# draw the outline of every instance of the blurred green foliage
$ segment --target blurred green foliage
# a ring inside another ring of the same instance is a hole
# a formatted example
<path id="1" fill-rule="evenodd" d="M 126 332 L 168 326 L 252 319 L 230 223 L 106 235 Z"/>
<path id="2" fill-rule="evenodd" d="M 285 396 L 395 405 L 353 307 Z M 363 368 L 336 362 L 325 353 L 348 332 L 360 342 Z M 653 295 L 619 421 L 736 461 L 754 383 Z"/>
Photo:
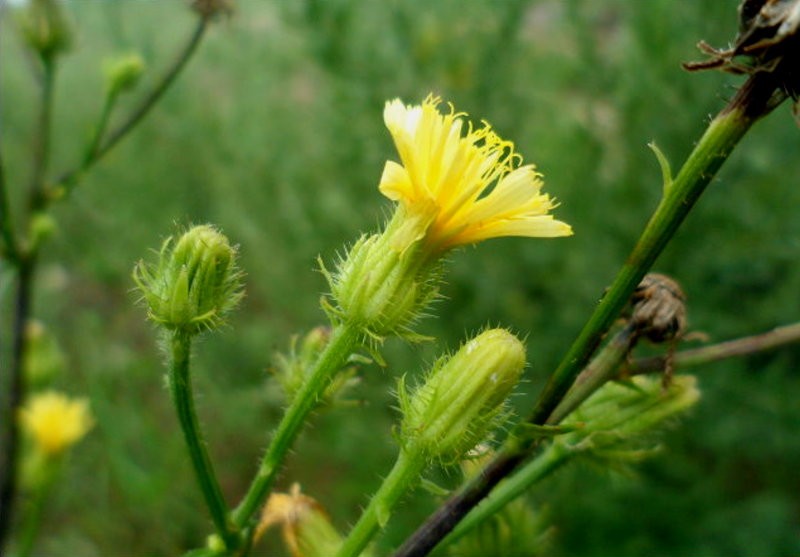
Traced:
<path id="1" fill-rule="evenodd" d="M 402 372 L 415 373 L 438 352 L 488 323 L 506 325 L 528 336 L 530 367 L 516 404 L 527 409 L 627 254 L 660 196 L 660 172 L 646 142 L 655 140 L 676 168 L 739 79 L 715 73 L 686 74 L 679 63 L 700 57 L 694 46 L 700 38 L 723 47 L 736 33 L 736 1 L 461 0 L 372 2 L 368 0 L 239 0 L 235 15 L 216 24 L 187 71 L 149 119 L 107 157 L 55 212 L 61 230 L 46 249 L 35 304 L 37 317 L 55 332 L 63 346 L 69 369 L 58 382 L 68 393 L 89 395 L 98 422 L 95 431 L 76 449 L 62 485 L 46 514 L 38 555 L 175 555 L 203 540 L 210 528 L 163 384 L 163 358 L 132 292 L 132 264 L 174 230 L 174 224 L 214 222 L 240 246 L 248 293 L 230 328 L 199 344 L 194 369 L 199 408 L 227 498 L 233 503 L 243 494 L 283 404 L 266 371 L 291 337 L 324 321 L 317 301 L 325 285 L 314 260 L 319 253 L 328 261 L 360 232 L 374 229 L 389 209 L 376 187 L 385 159 L 396 157 L 381 117 L 384 101 L 398 96 L 415 103 L 432 90 L 478 119 L 485 118 L 545 174 L 547 190 L 563 203 L 555 214 L 575 227 L 574 238 L 554 240 L 500 239 L 454 254 L 438 320 L 427 319 L 422 329 L 440 339 L 436 345 L 386 345 L 389 370 L 366 366 L 357 396 L 367 404 L 337 408 L 319 415 L 298 444 L 280 484 L 296 481 L 329 509 L 340 528 L 352 523 L 393 458 L 393 377 Z M 556 526 L 552 551 L 559 555 L 797 555 L 800 551 L 800 374 L 800 347 L 700 369 L 704 398 L 698 410 L 669 436 L 664 454 L 642 467 L 638 478 L 621 478 L 578 467 L 568 469 L 535 494 Z M 800 208 L 798 130 L 785 106 L 749 133 L 657 264 L 657 269 L 677 277 L 688 294 L 691 327 L 721 341 L 796 320 L 800 309 Z M 181 0 L 66 2 L 77 35 L 58 72 L 53 168 L 74 165 L 101 109 L 103 59 L 138 50 L 148 65 L 142 84 L 150 84 L 195 23 Z M 11 18 L 0 23 L 2 148 L 17 205 L 28 176 L 35 84 Z M 387 547 L 403 539 L 435 503 L 417 493 L 382 542 Z M 277 536 L 261 543 L 261 554 L 280 554 Z M 3 273 L 2 304 L 9 307 L 8 275 Z"/>

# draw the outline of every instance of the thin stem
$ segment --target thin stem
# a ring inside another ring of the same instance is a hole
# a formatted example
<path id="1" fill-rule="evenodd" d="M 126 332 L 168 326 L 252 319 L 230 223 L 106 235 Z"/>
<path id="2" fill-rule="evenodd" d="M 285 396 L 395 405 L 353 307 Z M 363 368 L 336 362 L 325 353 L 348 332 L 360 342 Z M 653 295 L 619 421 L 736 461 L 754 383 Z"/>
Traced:
<path id="1" fill-rule="evenodd" d="M 558 443 L 552 443 L 542 453 L 519 468 L 517 472 L 505 479 L 478 505 L 437 545 L 437 555 L 439 549 L 454 543 L 500 510 L 506 505 L 529 490 L 532 486 L 549 476 L 571 460 L 580 450 L 568 447 Z"/>
<path id="2" fill-rule="evenodd" d="M 13 225 L 11 218 L 8 193 L 6 183 L 6 179 L 4 161 L 2 154 L 2 146 L 0 143 L 0 243 L 0 259 L 7 259 L 12 262 L 16 262 L 18 257 Z M 0 141 L 2 138 L 2 134 L 0 134 Z"/>
<path id="3" fill-rule="evenodd" d="M 93 136 L 87 148 L 85 153 L 81 170 L 84 171 L 89 168 L 96 157 L 96 154 L 99 149 L 101 141 L 106 131 L 113 108 L 118 96 L 116 93 L 109 93 L 106 94 L 99 120 L 93 132 Z"/>
<path id="4" fill-rule="evenodd" d="M 15 247 L 17 282 L 12 330 L 12 357 L 7 398 L 1 412 L 3 427 L 1 432 L 3 449 L 0 454 L 0 556 L 11 528 L 15 502 L 19 444 L 19 433 L 17 415 L 18 409 L 25 399 L 25 387 L 23 375 L 23 363 L 27 340 L 25 332 L 27 323 L 32 312 L 32 295 L 38 258 L 37 246 L 25 247 L 19 245 Z M 46 185 L 44 181 L 49 163 L 56 62 L 54 58 L 46 56 L 42 58 L 42 76 L 39 109 L 32 153 L 32 167 L 28 202 L 29 218 L 46 206 Z"/>
<path id="5" fill-rule="evenodd" d="M 721 360 L 769 350 L 787 344 L 800 342 L 800 323 L 795 323 L 790 325 L 779 327 L 767 332 L 676 353 L 670 359 L 671 365 L 676 368 L 692 367 Z M 663 371 L 667 363 L 668 356 L 658 356 L 634 360 L 626 367 L 625 372 L 629 375 L 634 375 Z"/>
<path id="6" fill-rule="evenodd" d="M 121 124 L 108 134 L 105 140 L 94 149 L 87 158 L 83 159 L 79 166 L 65 173 L 57 180 L 57 184 L 62 184 L 68 192 L 76 186 L 81 174 L 100 160 L 122 139 L 138 125 L 171 86 L 193 55 L 201 41 L 208 26 L 207 18 L 200 17 L 198 23 L 189 39 L 172 64 L 161 78 L 139 104 Z"/>
<path id="7" fill-rule="evenodd" d="M 335 557 L 356 557 L 360 555 L 374 536 L 387 521 L 393 508 L 412 485 L 417 482 L 425 464 L 424 459 L 419 455 L 412 454 L 402 451 L 389 474 L 384 480 L 337 553 Z"/>
<path id="8" fill-rule="evenodd" d="M 12 356 L 10 370 L 10 382 L 1 421 L 4 450 L 0 451 L 0 534 L 0 555 L 3 555 L 3 548 L 11 528 L 16 492 L 19 440 L 19 433 L 17 416 L 18 410 L 24 399 L 23 364 L 26 342 L 25 330 L 31 310 L 31 294 L 33 290 L 35 259 L 25 259 L 18 264 L 18 271 L 14 318 L 12 330 Z"/>
<path id="9" fill-rule="evenodd" d="M 578 376 L 570 389 L 547 420 L 548 424 L 556 425 L 578 407 L 598 389 L 608 381 L 613 379 L 619 375 L 618 367 L 630 351 L 636 341 L 636 332 L 632 326 L 627 325 L 616 334 L 600 351 Z"/>
<path id="10" fill-rule="evenodd" d="M 190 365 L 191 337 L 187 333 L 173 332 L 170 341 L 171 363 L 169 373 L 169 382 L 170 390 L 196 476 L 216 529 L 218 533 L 229 549 L 238 546 L 238 540 L 229 518 L 228 510 L 203 438 L 195 410 L 191 384 Z"/>
<path id="11" fill-rule="evenodd" d="M 766 73 L 757 73 L 749 78 L 725 108 L 714 118 L 665 194 L 630 255 L 596 309 L 548 382 L 527 422 L 537 425 L 545 424 L 593 353 L 639 283 L 669 241 L 733 149 L 754 123 L 777 106 L 773 94 L 779 89 L 774 77 Z M 421 557 L 428 554 L 445 535 L 504 478 L 537 449 L 539 444 L 535 439 L 523 444 L 512 434 L 497 455 L 482 472 L 465 485 L 421 525 L 396 553 L 394 557 Z"/>
<path id="12" fill-rule="evenodd" d="M 327 346 L 320 356 L 302 388 L 293 398 L 278 427 L 263 459 L 258 472 L 241 503 L 233 513 L 233 520 L 237 527 L 245 526 L 264 502 L 280 469 L 282 462 L 309 415 L 316 406 L 334 373 L 342 369 L 359 343 L 360 335 L 358 329 L 348 324 L 342 324 L 335 329 Z"/>
<path id="13" fill-rule="evenodd" d="M 56 63 L 54 59 L 45 56 L 42 60 L 42 71 L 41 99 L 40 108 L 37 119 L 37 131 L 34 142 L 33 149 L 31 178 L 29 190 L 29 206 L 30 216 L 41 210 L 47 205 L 47 187 L 45 180 L 50 153 L 52 112 Z"/>
<path id="14" fill-rule="evenodd" d="M 19 540 L 17 546 L 16 557 L 26 557 L 30 554 L 39 531 L 45 509 L 45 503 L 51 491 L 58 474 L 60 461 L 58 456 L 54 459 L 44 463 L 44 475 L 32 496 L 25 513 L 24 519 L 20 529 Z"/>

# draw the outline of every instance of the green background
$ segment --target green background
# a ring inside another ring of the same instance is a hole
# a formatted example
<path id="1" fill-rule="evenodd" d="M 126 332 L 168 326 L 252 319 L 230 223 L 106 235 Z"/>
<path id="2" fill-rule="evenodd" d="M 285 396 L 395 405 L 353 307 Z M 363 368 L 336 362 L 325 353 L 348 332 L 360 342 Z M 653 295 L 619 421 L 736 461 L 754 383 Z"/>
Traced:
<path id="1" fill-rule="evenodd" d="M 315 257 L 331 262 L 359 233 L 376 229 L 392 207 L 376 190 L 385 159 L 397 159 L 381 117 L 384 102 L 395 97 L 416 103 L 433 91 L 476 119 L 486 119 L 545 175 L 546 190 L 562 203 L 555 215 L 574 226 L 575 237 L 553 240 L 497 239 L 453 254 L 436 319 L 426 319 L 420 329 L 439 341 L 421 346 L 386 343 L 387 370 L 365 365 L 362 384 L 349 396 L 365 403 L 333 409 L 316 417 L 291 456 L 281 487 L 297 481 L 329 510 L 338 528 L 352 523 L 394 458 L 394 377 L 417 373 L 436 356 L 487 324 L 507 326 L 527 337 L 530 366 L 514 402 L 524 414 L 626 256 L 660 197 L 660 170 L 646 143 L 654 139 L 676 168 L 741 79 L 714 72 L 686 74 L 679 63 L 702 58 L 694 46 L 700 39 L 724 47 L 736 34 L 735 0 L 488 1 L 240 0 L 233 16 L 215 24 L 179 82 L 143 124 L 88 175 L 70 199 L 54 210 L 59 227 L 42 260 L 34 311 L 64 346 L 69 368 L 55 384 L 71 394 L 89 396 L 98 425 L 72 454 L 59 489 L 47 509 L 36 555 L 174 555 L 201 542 L 210 529 L 163 383 L 163 357 L 132 291 L 131 268 L 179 224 L 213 222 L 240 246 L 248 296 L 228 328 L 198 343 L 194 372 L 199 408 L 224 490 L 230 502 L 242 496 L 283 404 L 267 370 L 291 337 L 325 321 L 318 299 L 326 287 Z M 697 369 L 704 399 L 665 439 L 665 450 L 629 478 L 578 465 L 562 472 L 531 496 L 555 526 L 554 555 L 797 555 L 800 551 L 800 375 L 800 347 L 777 351 Z M 800 305 L 799 132 L 786 105 L 747 135 L 655 266 L 678 279 L 688 295 L 690 327 L 720 341 L 796 321 Z M 181 0 L 74 0 L 64 4 L 75 30 L 75 45 L 58 69 L 53 172 L 72 167 L 82 150 L 102 103 L 102 61 L 111 54 L 138 51 L 149 64 L 141 88 L 153 82 L 194 27 L 194 17 Z M 2 149 L 16 206 L 28 177 L 36 87 L 8 10 L 0 26 Z M 419 493 L 402 508 L 380 547 L 398 544 L 434 505 Z M 10 273 L 2 270 L 2 319 L 9 327 Z M 282 546 L 275 534 L 260 545 L 257 554 L 280 555 Z M 132 105 L 136 92 L 121 100 L 121 109 Z"/>

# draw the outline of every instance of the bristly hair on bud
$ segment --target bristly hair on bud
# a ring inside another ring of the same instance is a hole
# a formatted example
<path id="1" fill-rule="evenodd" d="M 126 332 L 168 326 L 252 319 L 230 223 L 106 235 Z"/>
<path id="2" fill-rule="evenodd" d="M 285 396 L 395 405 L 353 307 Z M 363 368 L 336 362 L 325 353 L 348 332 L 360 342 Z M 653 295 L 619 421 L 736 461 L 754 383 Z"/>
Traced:
<path id="1" fill-rule="evenodd" d="M 405 452 L 420 452 L 429 461 L 455 462 L 462 459 L 465 454 L 481 441 L 507 417 L 506 401 L 519 380 L 525 364 L 526 351 L 521 341 L 505 329 L 488 329 L 464 344 L 454 355 L 441 358 L 436 362 L 424 382 L 412 392 L 408 392 L 401 377 L 398 386 L 398 398 L 403 417 L 400 433 L 401 444 Z"/>
<path id="2" fill-rule="evenodd" d="M 364 235 L 349 249 L 347 255 L 338 261 L 335 272 L 329 273 L 321 263 L 321 269 L 329 284 L 331 291 L 330 298 L 323 298 L 323 306 L 334 323 L 347 322 L 361 330 L 366 340 L 372 344 L 379 343 L 387 336 L 396 335 L 411 341 L 422 340 L 426 338 L 414 333 L 413 326 L 438 296 L 442 272 L 442 260 L 428 258 L 416 245 L 401 253 L 392 248 L 393 236 L 398 226 L 403 225 L 399 219 L 392 219 L 382 234 Z M 376 352 L 373 357 L 380 358 Z"/>
<path id="3" fill-rule="evenodd" d="M 134 268 L 133 277 L 148 307 L 148 317 L 157 324 L 171 330 L 192 334 L 217 328 L 224 323 L 225 316 L 238 305 L 243 296 L 242 274 L 237 264 L 237 248 L 231 245 L 226 237 L 211 225 L 199 225 L 191 228 L 176 239 L 169 237 L 164 241 L 155 264 L 150 264 L 140 261 Z"/>

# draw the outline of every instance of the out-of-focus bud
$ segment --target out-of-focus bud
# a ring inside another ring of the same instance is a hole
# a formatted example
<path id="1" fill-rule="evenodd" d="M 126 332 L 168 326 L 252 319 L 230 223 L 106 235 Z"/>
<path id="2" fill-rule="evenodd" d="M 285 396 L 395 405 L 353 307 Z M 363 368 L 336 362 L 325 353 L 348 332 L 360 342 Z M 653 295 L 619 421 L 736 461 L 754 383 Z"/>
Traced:
<path id="1" fill-rule="evenodd" d="M 28 4 L 20 13 L 20 27 L 23 38 L 30 48 L 37 52 L 42 59 L 49 60 L 69 49 L 72 42 L 72 32 L 61 8 L 59 0 L 29 0 Z"/>
<path id="2" fill-rule="evenodd" d="M 30 242 L 33 247 L 38 247 L 53 235 L 57 229 L 57 225 L 55 219 L 50 215 L 44 212 L 38 212 L 32 216 L 29 226 L 30 228 Z"/>
<path id="3" fill-rule="evenodd" d="M 326 347 L 330 339 L 331 331 L 329 327 L 318 326 L 311 330 L 302 340 L 297 336 L 292 337 L 289 351 L 285 354 L 277 354 L 273 371 L 282 388 L 287 399 L 291 400 L 302 387 L 322 352 Z M 357 371 L 356 366 L 352 365 L 344 368 L 336 373 L 322 396 L 321 405 L 333 402 L 346 391 L 358 383 Z"/>
<path id="4" fill-rule="evenodd" d="M 562 423 L 567 426 L 576 426 L 574 431 L 555 438 L 556 443 L 565 444 L 580 453 L 586 454 L 612 461 L 638 460 L 652 452 L 651 434 L 664 427 L 691 408 L 701 398 L 694 376 L 676 376 L 666 389 L 656 378 L 641 375 L 631 378 L 630 384 L 611 382 L 605 384 Z"/>
<path id="5" fill-rule="evenodd" d="M 51 391 L 35 395 L 28 400 L 20 411 L 19 417 L 22 429 L 30 435 L 38 451 L 49 458 L 58 456 L 86 435 L 94 424 L 89 407 L 88 399 L 72 399 L 61 393 Z"/>
<path id="6" fill-rule="evenodd" d="M 222 14 L 228 15 L 233 12 L 234 0 L 191 0 L 191 5 L 192 9 L 205 19 L 210 19 L 217 15 Z"/>
<path id="7" fill-rule="evenodd" d="M 412 393 L 407 392 L 402 379 L 398 387 L 398 395 L 403 418 L 401 429 L 401 444 L 407 452 L 421 452 L 426 459 L 450 462 L 458 460 L 479 442 L 485 439 L 492 429 L 497 426 L 505 415 L 505 401 L 519 380 L 525 363 L 525 347 L 515 336 L 503 329 L 492 329 L 484 332 L 466 343 L 452 356 L 439 359 L 434 365 L 425 382 Z"/>
<path id="8" fill-rule="evenodd" d="M 329 557 L 336 554 L 342 543 L 342 537 L 332 524 L 323 507 L 314 499 L 301 493 L 299 484 L 294 483 L 288 493 L 273 493 L 264 508 L 253 538 L 258 541 L 267 529 L 274 525 L 281 527 L 283 540 L 293 557 Z M 362 557 L 368 557 L 366 551 Z"/>
<path id="9" fill-rule="evenodd" d="M 243 295 L 242 274 L 237 265 L 237 251 L 223 234 L 210 225 L 199 225 L 191 228 L 175 241 L 171 236 L 163 244 L 156 264 L 146 264 L 141 261 L 135 267 L 133 277 L 149 309 L 148 315 L 156 323 L 168 329 L 190 334 L 196 334 L 219 327 L 224 321 L 225 316 L 239 303 Z"/>
<path id="10" fill-rule="evenodd" d="M 134 53 L 115 57 L 105 61 L 103 65 L 103 71 L 105 78 L 106 89 L 109 96 L 114 96 L 132 89 L 136 86 L 141 76 L 145 70 L 145 64 L 140 55 Z"/>
<path id="11" fill-rule="evenodd" d="M 32 389 L 38 389 L 52 382 L 65 368 L 65 357 L 57 341 L 45 328 L 41 322 L 34 320 L 28 323 L 25 330 L 26 340 L 23 366 L 26 384 Z"/>

